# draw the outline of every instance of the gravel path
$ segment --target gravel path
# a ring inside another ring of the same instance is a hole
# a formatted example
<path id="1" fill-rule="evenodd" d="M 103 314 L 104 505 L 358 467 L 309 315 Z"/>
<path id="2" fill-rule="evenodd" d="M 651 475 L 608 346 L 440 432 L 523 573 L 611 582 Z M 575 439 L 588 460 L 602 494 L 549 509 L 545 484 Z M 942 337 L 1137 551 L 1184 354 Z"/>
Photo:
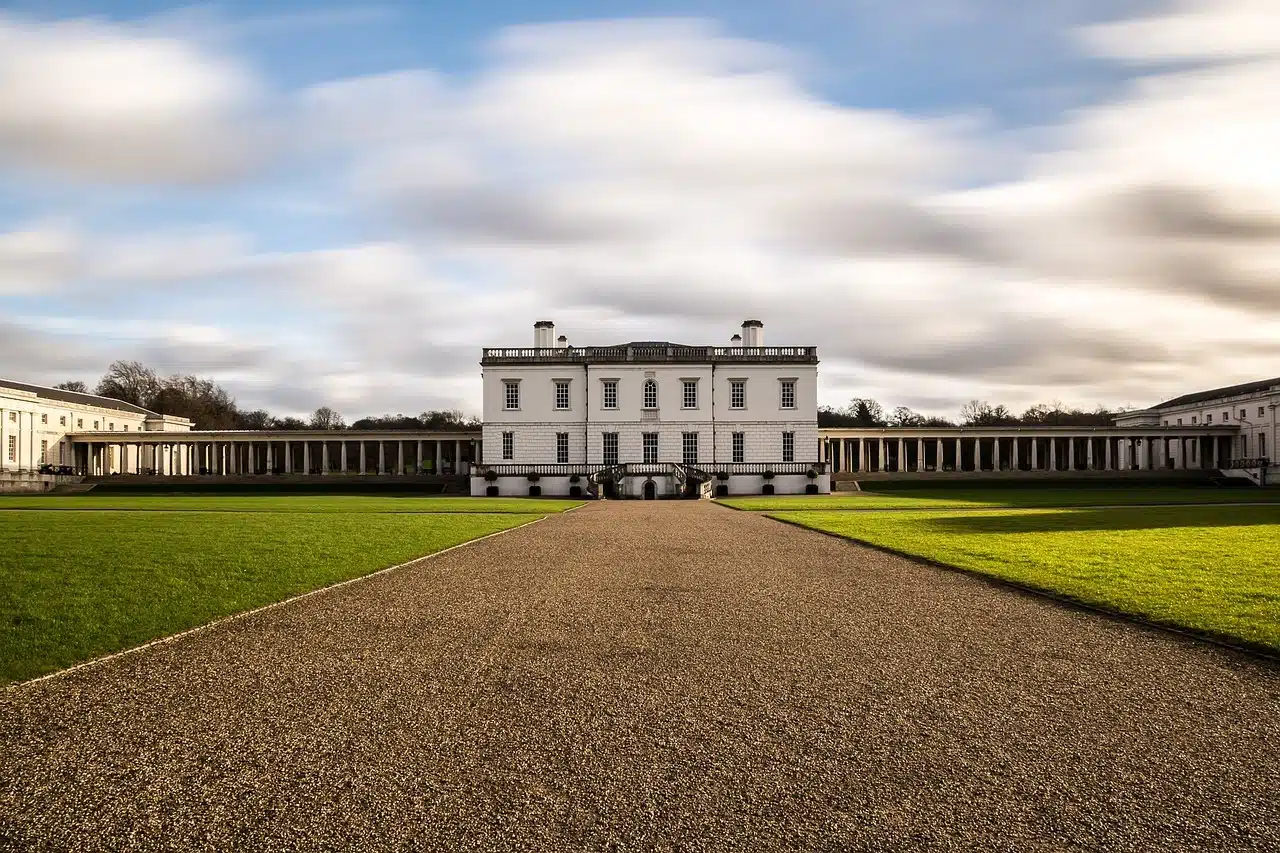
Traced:
<path id="1" fill-rule="evenodd" d="M 592 505 L 409 567 L 50 680 L 0 693 L 0 847 L 41 850 L 738 850 L 1275 850 L 1280 847 L 1280 667 L 1232 652 L 1072 609 L 744 513 L 701 503 L 606 503 Z"/>

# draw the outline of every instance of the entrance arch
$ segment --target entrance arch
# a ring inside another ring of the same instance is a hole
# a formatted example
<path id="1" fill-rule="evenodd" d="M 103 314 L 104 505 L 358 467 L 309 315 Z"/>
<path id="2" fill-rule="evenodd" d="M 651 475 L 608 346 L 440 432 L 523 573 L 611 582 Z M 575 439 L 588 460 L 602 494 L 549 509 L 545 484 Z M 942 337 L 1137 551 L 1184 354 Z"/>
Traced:
<path id="1" fill-rule="evenodd" d="M 645 481 L 642 492 L 644 500 L 652 500 L 656 499 L 656 483 L 651 479 Z"/>

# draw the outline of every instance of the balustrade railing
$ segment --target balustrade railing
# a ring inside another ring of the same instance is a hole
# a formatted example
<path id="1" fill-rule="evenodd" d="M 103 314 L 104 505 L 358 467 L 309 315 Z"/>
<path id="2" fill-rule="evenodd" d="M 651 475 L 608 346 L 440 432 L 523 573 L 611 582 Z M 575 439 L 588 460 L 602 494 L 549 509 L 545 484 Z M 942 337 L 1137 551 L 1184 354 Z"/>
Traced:
<path id="1" fill-rule="evenodd" d="M 1271 461 L 1269 457 L 1255 457 L 1253 458 L 1247 458 L 1233 459 L 1228 461 L 1220 467 L 1226 469 L 1255 469 L 1270 467 Z"/>
<path id="2" fill-rule="evenodd" d="M 482 352 L 482 364 L 530 363 L 667 362 L 698 363 L 717 362 L 788 362 L 817 363 L 817 347 L 770 347 L 668 346 L 629 345 L 605 347 L 546 347 L 484 348 Z"/>

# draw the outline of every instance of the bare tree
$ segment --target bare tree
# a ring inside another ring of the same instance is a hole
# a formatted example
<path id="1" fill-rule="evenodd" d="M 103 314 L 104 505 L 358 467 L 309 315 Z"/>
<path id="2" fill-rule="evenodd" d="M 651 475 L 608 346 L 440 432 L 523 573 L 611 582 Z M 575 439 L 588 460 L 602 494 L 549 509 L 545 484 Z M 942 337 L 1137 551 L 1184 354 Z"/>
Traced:
<path id="1" fill-rule="evenodd" d="M 345 422 L 341 415 L 330 407 L 322 406 L 315 410 L 310 421 L 310 428 L 326 430 L 340 430 L 345 428 Z"/>
<path id="2" fill-rule="evenodd" d="M 88 388 L 84 382 L 77 380 L 60 382 L 53 387 L 62 390 L 83 393 L 88 393 Z"/>
<path id="3" fill-rule="evenodd" d="M 162 385 L 154 370 L 136 361 L 117 360 L 111 364 L 96 388 L 96 394 L 116 399 L 146 408 L 154 408 L 153 402 Z"/>

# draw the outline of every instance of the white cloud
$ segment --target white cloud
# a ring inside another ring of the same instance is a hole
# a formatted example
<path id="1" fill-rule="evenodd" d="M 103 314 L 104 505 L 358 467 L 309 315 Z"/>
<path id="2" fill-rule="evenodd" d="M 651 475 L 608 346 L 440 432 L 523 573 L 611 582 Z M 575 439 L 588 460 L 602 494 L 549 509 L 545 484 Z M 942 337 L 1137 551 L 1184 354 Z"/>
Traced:
<path id="1" fill-rule="evenodd" d="M 0 16 L 0 163 L 20 170 L 33 169 L 110 182 L 199 184 L 222 181 L 242 174 L 260 153 L 264 138 L 254 109 L 261 90 L 252 75 L 236 62 L 208 52 L 187 41 L 91 19 L 38 25 Z"/>

